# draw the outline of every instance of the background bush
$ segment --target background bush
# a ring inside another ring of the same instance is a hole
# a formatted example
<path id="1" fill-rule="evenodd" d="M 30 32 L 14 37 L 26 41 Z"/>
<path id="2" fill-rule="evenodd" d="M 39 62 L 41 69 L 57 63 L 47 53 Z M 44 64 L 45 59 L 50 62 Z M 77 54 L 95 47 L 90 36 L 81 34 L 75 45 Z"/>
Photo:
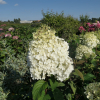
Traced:
<path id="1" fill-rule="evenodd" d="M 62 16 L 65 14 L 63 13 L 59 15 L 56 13 L 56 15 L 51 13 L 47 12 L 47 14 L 42 13 L 44 18 L 43 18 L 41 22 L 45 24 L 46 24 L 52 28 L 54 28 L 56 31 L 56 36 L 60 36 L 58 37 L 63 38 L 66 40 L 66 39 L 70 39 L 68 38 L 73 36 L 74 33 L 75 35 L 78 31 L 79 25 L 80 27 L 80 21 L 79 23 L 78 19 L 76 19 L 70 16 L 66 17 Z"/>

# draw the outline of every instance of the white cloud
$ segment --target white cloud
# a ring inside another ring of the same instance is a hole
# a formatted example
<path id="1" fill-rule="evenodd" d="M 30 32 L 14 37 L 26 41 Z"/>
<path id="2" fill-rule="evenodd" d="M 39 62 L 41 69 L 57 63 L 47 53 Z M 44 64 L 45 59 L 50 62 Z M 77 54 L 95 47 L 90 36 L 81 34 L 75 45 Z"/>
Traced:
<path id="1" fill-rule="evenodd" d="M 6 4 L 6 2 L 2 0 L 0 0 L 0 4 Z"/>
<path id="2" fill-rule="evenodd" d="M 16 4 L 13 6 L 18 6 L 18 4 Z"/>

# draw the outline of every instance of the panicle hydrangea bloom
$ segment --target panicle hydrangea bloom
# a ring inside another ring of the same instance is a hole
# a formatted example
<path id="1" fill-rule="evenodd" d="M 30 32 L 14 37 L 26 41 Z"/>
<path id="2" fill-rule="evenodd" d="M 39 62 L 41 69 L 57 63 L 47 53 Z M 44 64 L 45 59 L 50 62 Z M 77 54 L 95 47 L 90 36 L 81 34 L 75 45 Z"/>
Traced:
<path id="1" fill-rule="evenodd" d="M 20 37 L 16 36 L 11 37 L 14 39 L 18 39 Z"/>
<path id="2" fill-rule="evenodd" d="M 93 52 L 91 48 L 87 47 L 86 45 L 82 45 L 80 44 L 76 49 L 76 54 L 75 58 L 78 59 L 82 59 L 83 56 L 85 56 L 89 58 L 90 56 L 94 58 L 96 57 L 95 53 Z"/>
<path id="3" fill-rule="evenodd" d="M 30 42 L 29 46 L 29 50 L 27 58 L 28 66 L 30 66 L 30 70 L 31 76 L 33 80 L 35 79 L 39 80 L 37 79 L 45 79 L 46 76 L 45 76 L 47 73 L 47 76 L 51 76 L 51 74 L 55 76 L 56 79 L 60 81 L 64 81 L 65 79 L 69 77 L 70 73 L 74 70 L 73 63 L 72 59 L 67 55 L 69 55 L 68 48 L 69 50 L 69 46 L 68 43 L 64 41 L 65 40 L 55 36 L 55 31 L 51 30 L 48 29 L 50 28 L 44 25 L 42 28 L 38 29 L 36 33 L 33 33 L 33 41 Z"/>
<path id="4" fill-rule="evenodd" d="M 87 46 L 91 48 L 93 48 L 97 46 L 97 44 L 99 44 L 100 43 L 98 39 L 97 40 L 97 36 L 92 33 L 94 32 L 86 32 L 86 33 L 83 37 L 82 44 Z"/>
<path id="5" fill-rule="evenodd" d="M 84 94 L 88 96 L 86 97 L 90 100 L 100 100 L 100 82 L 94 82 L 96 83 L 91 83 L 89 84 L 84 88 L 85 90 Z"/>
<path id="6" fill-rule="evenodd" d="M 0 30 L 3 30 L 1 27 Z"/>
<path id="7" fill-rule="evenodd" d="M 7 30 L 9 31 L 14 31 L 14 28 L 12 27 Z"/>
<path id="8" fill-rule="evenodd" d="M 1 33 L 0 35 L 0 39 L 2 39 L 5 35 L 5 33 Z"/>
<path id="9" fill-rule="evenodd" d="M 6 24 L 2 24 L 1 27 L 6 26 Z"/>
<path id="10" fill-rule="evenodd" d="M 4 35 L 6 36 L 4 37 L 9 37 L 13 36 L 9 33 Z"/>

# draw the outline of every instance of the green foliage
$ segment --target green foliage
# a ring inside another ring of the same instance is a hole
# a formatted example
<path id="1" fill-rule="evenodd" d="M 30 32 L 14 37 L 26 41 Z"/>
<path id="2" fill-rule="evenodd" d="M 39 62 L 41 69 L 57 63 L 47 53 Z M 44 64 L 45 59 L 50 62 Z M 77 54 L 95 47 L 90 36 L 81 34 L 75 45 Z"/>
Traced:
<path id="1" fill-rule="evenodd" d="M 36 27 L 31 27 L 31 24 L 21 24 L 9 23 L 5 23 L 9 26 L 4 27 L 5 31 L 5 33 L 8 33 L 8 28 L 12 26 L 13 27 L 15 28 L 15 31 L 10 33 L 14 36 L 14 35 L 19 36 L 19 39 L 17 40 L 12 40 L 11 38 L 7 37 L 8 38 L 3 38 L 0 42 L 0 100 L 29 100 L 33 99 L 34 100 L 38 98 L 38 100 L 88 100 L 85 95 L 84 92 L 85 92 L 84 87 L 88 85 L 90 83 L 100 81 L 100 72 L 99 74 L 100 68 L 100 45 L 99 45 L 94 49 L 93 50 L 97 55 L 95 59 L 90 58 L 90 59 L 75 60 L 75 50 L 76 48 L 79 44 L 79 38 L 76 34 L 77 31 L 80 25 L 79 21 L 70 16 L 64 18 L 63 15 L 53 15 L 49 14 L 45 15 L 44 13 L 44 17 L 41 24 L 43 23 L 48 24 L 52 29 L 53 27 L 56 31 L 56 35 L 60 36 L 58 37 L 63 37 L 69 44 L 69 55 L 73 58 L 75 71 L 70 76 L 70 77 L 63 82 L 58 82 L 54 77 L 50 77 L 49 79 L 44 81 L 42 80 L 38 81 L 36 80 L 32 80 L 32 79 L 29 73 L 29 67 L 28 69 L 26 58 L 28 50 L 29 43 L 33 38 L 33 37 L 32 33 L 36 31 Z M 96 31 L 95 34 L 98 38 L 100 41 L 99 31 Z M 85 19 L 84 22 L 84 26 L 86 22 L 86 20 Z M 21 43 L 17 41 L 21 39 Z M 37 24 L 37 28 L 39 27 Z"/>
<path id="2" fill-rule="evenodd" d="M 4 89 L 2 88 L 3 84 L 3 82 L 5 74 L 1 72 L 0 73 L 0 100 L 6 100 L 7 97 L 9 93 L 9 89 L 8 91 L 4 91 L 6 90 L 6 86 Z"/>
<path id="3" fill-rule="evenodd" d="M 14 19 L 14 23 L 20 23 L 20 18 L 16 19 Z"/>
<path id="4" fill-rule="evenodd" d="M 54 99 L 57 100 L 64 100 L 63 95 L 59 89 L 57 88 L 53 91 Z"/>
<path id="5" fill-rule="evenodd" d="M 75 69 L 75 72 L 78 73 L 76 74 L 80 76 L 83 81 L 84 81 L 84 79 L 82 73 L 77 69 Z"/>
<path id="6" fill-rule="evenodd" d="M 76 88 L 75 86 L 74 88 L 75 85 L 72 81 L 68 84 L 70 85 L 72 90 L 75 96 Z"/>
<path id="7" fill-rule="evenodd" d="M 48 86 L 48 83 L 42 80 L 38 80 L 40 81 L 36 82 L 34 86 L 32 91 L 33 97 L 34 100 L 38 100 L 36 99 L 41 100 L 45 100 L 43 99 L 45 94 L 45 90 Z M 47 99 L 47 96 L 46 97 Z"/>
<path id="8" fill-rule="evenodd" d="M 71 38 L 74 33 L 75 35 L 77 31 L 78 33 L 78 29 L 80 25 L 80 21 L 79 23 L 78 19 L 76 19 L 70 16 L 66 17 L 62 16 L 65 14 L 63 13 L 60 15 L 59 16 L 56 12 L 56 15 L 51 13 L 49 15 L 48 12 L 46 16 L 44 13 L 42 13 L 44 17 L 41 22 L 46 24 L 50 26 L 50 27 L 55 29 L 56 33 L 56 35 L 60 37 L 65 39 L 65 40 L 69 38 L 70 36 Z"/>
<path id="9" fill-rule="evenodd" d="M 84 15 L 81 16 L 80 14 L 80 22 L 82 23 L 86 22 L 87 23 L 89 19 L 89 16 L 88 15 L 82 16 Z"/>
<path id="10" fill-rule="evenodd" d="M 84 77 L 84 80 L 87 81 L 91 80 L 96 77 L 92 74 L 87 73 Z"/>

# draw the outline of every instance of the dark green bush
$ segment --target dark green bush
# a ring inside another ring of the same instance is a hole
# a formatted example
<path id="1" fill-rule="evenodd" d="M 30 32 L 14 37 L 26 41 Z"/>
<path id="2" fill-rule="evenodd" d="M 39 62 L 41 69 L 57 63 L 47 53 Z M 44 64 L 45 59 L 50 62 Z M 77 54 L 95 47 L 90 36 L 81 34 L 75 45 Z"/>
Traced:
<path id="1" fill-rule="evenodd" d="M 52 28 L 54 28 L 56 31 L 56 36 L 59 36 L 60 38 L 64 38 L 65 40 L 69 38 L 70 36 L 71 38 L 74 33 L 75 35 L 77 31 L 78 33 L 78 29 L 80 25 L 80 21 L 79 23 L 78 19 L 76 19 L 70 16 L 66 17 L 62 16 L 65 14 L 63 13 L 59 15 L 56 13 L 56 15 L 51 13 L 49 15 L 48 11 L 47 14 L 41 13 L 43 14 L 43 18 L 41 22 L 45 24 L 46 24 Z"/>

